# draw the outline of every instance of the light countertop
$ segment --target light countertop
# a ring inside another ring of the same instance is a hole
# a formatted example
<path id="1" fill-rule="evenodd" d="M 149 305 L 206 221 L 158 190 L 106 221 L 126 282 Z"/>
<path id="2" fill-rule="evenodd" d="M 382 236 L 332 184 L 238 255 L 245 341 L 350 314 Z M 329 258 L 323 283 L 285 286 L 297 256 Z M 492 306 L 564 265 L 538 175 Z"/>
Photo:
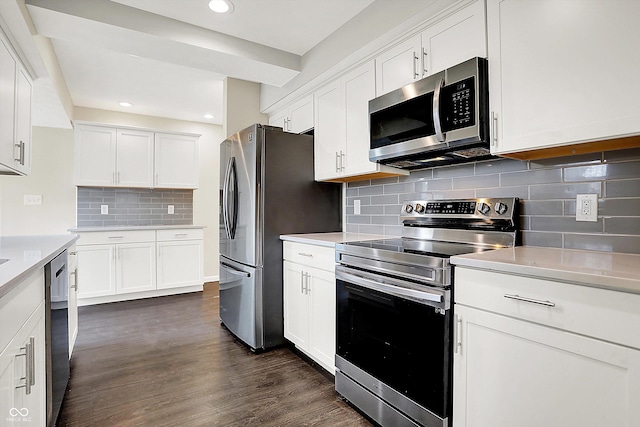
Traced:
<path id="1" fill-rule="evenodd" d="M 281 235 L 280 239 L 284 241 L 289 241 L 301 243 L 313 244 L 318 246 L 335 247 L 336 243 L 357 241 L 374 240 L 387 238 L 387 236 L 372 234 L 351 233 L 345 232 L 334 232 L 332 233 L 320 233 L 298 234 Z"/>
<path id="2" fill-rule="evenodd" d="M 55 257 L 74 243 L 79 237 L 74 234 L 64 234 L 62 235 L 22 236 L 12 236 L 0 237 L 0 259 L 8 259 L 8 261 L 0 264 L 0 298 L 38 269 L 43 267 Z"/>
<path id="3" fill-rule="evenodd" d="M 640 293 L 640 255 L 632 254 L 524 246 L 456 256 L 451 258 L 451 263 L 455 265 L 552 280 L 620 291 L 634 293 Z"/>
<path id="4" fill-rule="evenodd" d="M 190 228 L 200 229 L 205 228 L 205 226 L 193 225 L 150 225 L 148 226 L 102 226 L 80 227 L 72 228 L 67 231 L 74 233 L 90 232 L 111 231 L 125 231 L 148 230 L 182 229 L 192 229 Z"/>

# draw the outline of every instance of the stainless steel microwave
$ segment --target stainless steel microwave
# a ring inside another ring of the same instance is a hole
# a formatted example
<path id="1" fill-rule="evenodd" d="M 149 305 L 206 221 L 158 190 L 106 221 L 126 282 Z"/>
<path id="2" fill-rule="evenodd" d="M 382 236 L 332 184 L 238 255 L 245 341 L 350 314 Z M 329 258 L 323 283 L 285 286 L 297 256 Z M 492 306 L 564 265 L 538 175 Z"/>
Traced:
<path id="1" fill-rule="evenodd" d="M 491 158 L 489 142 L 487 59 L 477 57 L 369 101 L 370 148 L 369 160 L 404 169 L 423 169 L 429 167 Z"/>

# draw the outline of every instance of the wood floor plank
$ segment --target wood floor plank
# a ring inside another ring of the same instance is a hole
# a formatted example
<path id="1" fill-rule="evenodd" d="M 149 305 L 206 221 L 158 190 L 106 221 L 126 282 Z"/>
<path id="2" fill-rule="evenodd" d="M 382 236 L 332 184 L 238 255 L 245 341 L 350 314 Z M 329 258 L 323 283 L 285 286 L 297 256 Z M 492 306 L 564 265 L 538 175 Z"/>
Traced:
<path id="1" fill-rule="evenodd" d="M 106 426 L 169 426 L 372 426 L 369 421 L 336 396 L 333 382 L 286 346 L 256 355 L 235 339 L 220 323 L 216 288 L 206 287 L 204 292 L 83 307 L 79 308 L 80 328 L 71 364 L 71 378 L 58 424 L 63 427 Z"/>

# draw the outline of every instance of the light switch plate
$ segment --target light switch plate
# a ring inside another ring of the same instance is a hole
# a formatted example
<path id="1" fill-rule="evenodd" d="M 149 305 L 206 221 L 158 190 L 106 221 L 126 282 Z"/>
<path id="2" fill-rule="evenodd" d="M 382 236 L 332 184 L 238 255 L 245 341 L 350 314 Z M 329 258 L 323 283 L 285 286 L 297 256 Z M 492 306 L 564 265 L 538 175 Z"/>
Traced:
<path id="1" fill-rule="evenodd" d="M 24 205 L 42 205 L 42 195 L 24 195 Z"/>
<path id="2" fill-rule="evenodd" d="M 174 205 L 168 205 L 168 214 L 174 214 Z"/>
<path id="3" fill-rule="evenodd" d="M 361 201 L 359 200 L 354 200 L 354 215 L 360 215 L 361 213 Z"/>
<path id="4" fill-rule="evenodd" d="M 101 214 L 103 215 L 107 215 L 108 213 L 108 205 L 101 205 Z"/>
<path id="5" fill-rule="evenodd" d="M 597 221 L 598 207 L 598 194 L 576 194 L 576 221 L 582 221 L 595 222 Z"/>

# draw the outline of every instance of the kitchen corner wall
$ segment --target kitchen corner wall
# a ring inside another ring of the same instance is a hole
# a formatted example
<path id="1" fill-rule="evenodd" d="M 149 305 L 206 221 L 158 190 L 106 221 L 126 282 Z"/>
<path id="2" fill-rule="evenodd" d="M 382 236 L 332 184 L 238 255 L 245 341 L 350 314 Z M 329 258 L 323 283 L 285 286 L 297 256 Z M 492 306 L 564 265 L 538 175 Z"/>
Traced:
<path id="1" fill-rule="evenodd" d="M 534 161 L 502 159 L 416 171 L 407 176 L 348 183 L 346 191 L 346 231 L 400 236 L 402 232 L 402 224 L 399 219 L 401 203 L 406 200 L 421 200 L 484 197 L 518 197 L 521 201 L 521 219 L 522 241 L 525 245 L 635 253 L 640 253 L 640 149 L 632 149 Z M 575 220 L 576 194 L 598 194 L 598 218 L 596 222 L 579 222 Z M 354 215 L 354 200 L 361 200 L 361 215 Z"/>

